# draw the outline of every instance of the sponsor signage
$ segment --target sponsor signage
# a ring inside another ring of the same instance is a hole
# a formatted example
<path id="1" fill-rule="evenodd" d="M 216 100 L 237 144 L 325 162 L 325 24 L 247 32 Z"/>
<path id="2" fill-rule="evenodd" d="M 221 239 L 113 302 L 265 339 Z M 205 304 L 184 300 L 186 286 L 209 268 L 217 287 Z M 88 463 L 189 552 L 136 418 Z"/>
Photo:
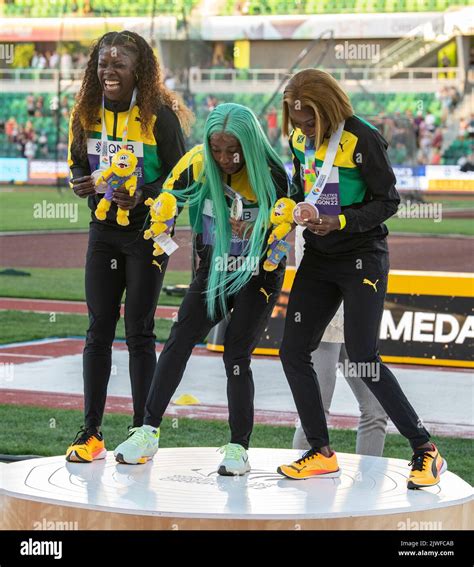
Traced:
<path id="1" fill-rule="evenodd" d="M 22 183 L 28 181 L 28 160 L 25 158 L 2 158 L 0 160 L 0 182 L 5 182 L 9 183 L 14 182 Z"/>
<path id="2" fill-rule="evenodd" d="M 474 367 L 474 287 L 472 273 L 422 272 L 394 270 L 390 272 L 384 312 L 380 328 L 380 353 L 384 362 L 461 367 Z M 277 355 L 282 338 L 289 294 L 295 273 L 295 268 L 289 267 L 286 272 L 283 289 L 268 325 L 262 334 L 261 340 L 254 352 L 258 354 Z M 224 321 L 212 329 L 208 341 L 208 349 L 222 352 L 226 325 Z"/>

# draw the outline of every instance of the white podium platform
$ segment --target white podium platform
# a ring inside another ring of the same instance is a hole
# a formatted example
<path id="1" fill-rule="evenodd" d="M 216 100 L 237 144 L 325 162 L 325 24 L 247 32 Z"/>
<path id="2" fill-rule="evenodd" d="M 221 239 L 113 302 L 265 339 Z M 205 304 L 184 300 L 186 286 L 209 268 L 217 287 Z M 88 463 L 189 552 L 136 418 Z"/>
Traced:
<path id="1" fill-rule="evenodd" d="M 220 477 L 216 471 L 222 456 L 215 448 L 175 448 L 160 449 L 154 460 L 144 465 L 131 466 L 116 463 L 112 453 L 108 452 L 107 459 L 89 464 L 72 464 L 65 461 L 64 456 L 29 460 L 0 466 L 2 516 L 1 529 L 33 530 L 36 522 L 73 522 L 75 529 L 175 529 L 393 529 L 402 530 L 423 529 L 444 530 L 473 528 L 473 490 L 470 485 L 449 471 L 443 474 L 439 486 L 410 492 L 405 487 L 409 468 L 406 460 L 370 457 L 338 453 L 342 473 L 339 479 L 313 479 L 298 481 L 287 479 L 275 472 L 278 465 L 290 462 L 300 455 L 299 451 L 275 449 L 250 449 L 249 454 L 252 471 L 243 477 Z"/>

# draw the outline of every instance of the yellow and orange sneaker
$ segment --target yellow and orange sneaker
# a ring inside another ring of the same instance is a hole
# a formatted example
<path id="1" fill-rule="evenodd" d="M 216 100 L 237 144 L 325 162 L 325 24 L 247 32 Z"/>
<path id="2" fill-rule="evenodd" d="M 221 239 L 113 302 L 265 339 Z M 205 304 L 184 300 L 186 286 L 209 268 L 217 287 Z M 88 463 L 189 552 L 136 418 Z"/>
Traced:
<path id="1" fill-rule="evenodd" d="M 447 470 L 447 461 L 441 457 L 438 450 L 434 444 L 432 444 L 432 449 L 416 449 L 410 462 L 412 469 L 407 482 L 407 489 L 416 489 L 438 485 L 440 479 L 440 475 Z"/>
<path id="2" fill-rule="evenodd" d="M 291 479 L 303 479 L 319 477 L 324 478 L 336 478 L 341 475 L 337 460 L 336 454 L 334 451 L 330 457 L 326 457 L 315 449 L 311 449 L 305 452 L 301 458 L 288 465 L 282 465 L 278 467 L 277 472 Z"/>
<path id="3" fill-rule="evenodd" d="M 66 460 L 69 462 L 73 462 L 88 463 L 98 459 L 104 459 L 107 453 L 102 433 L 95 427 L 88 428 L 81 428 L 72 443 L 68 448 L 66 454 Z"/>

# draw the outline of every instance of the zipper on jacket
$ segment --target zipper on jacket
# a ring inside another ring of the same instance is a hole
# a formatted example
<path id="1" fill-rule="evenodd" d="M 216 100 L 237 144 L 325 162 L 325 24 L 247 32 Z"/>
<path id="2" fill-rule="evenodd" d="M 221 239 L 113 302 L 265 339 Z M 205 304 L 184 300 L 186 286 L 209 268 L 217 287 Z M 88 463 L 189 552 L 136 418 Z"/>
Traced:
<path id="1" fill-rule="evenodd" d="M 116 141 L 117 125 L 118 120 L 117 119 L 118 114 L 114 110 L 114 117 L 113 134 L 113 140 Z"/>

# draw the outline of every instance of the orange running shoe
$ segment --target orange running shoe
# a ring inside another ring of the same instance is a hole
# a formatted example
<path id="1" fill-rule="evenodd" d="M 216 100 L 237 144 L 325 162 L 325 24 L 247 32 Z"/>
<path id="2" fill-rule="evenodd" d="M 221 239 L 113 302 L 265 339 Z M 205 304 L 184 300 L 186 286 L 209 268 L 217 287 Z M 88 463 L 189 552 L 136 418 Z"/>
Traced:
<path id="1" fill-rule="evenodd" d="M 437 485 L 440 480 L 440 475 L 447 470 L 447 462 L 440 455 L 438 450 L 434 444 L 431 444 L 433 449 L 416 449 L 410 462 L 412 469 L 407 482 L 407 489 L 417 489 Z"/>
<path id="2" fill-rule="evenodd" d="M 334 451 L 330 457 L 326 457 L 315 449 L 311 449 L 305 452 L 301 458 L 288 465 L 283 465 L 277 468 L 277 472 L 291 479 L 304 479 L 317 477 L 326 478 L 336 478 L 341 475 L 335 452 Z"/>
<path id="3" fill-rule="evenodd" d="M 104 459 L 107 453 L 102 433 L 95 427 L 88 428 L 81 428 L 72 443 L 68 448 L 66 454 L 66 460 L 69 462 L 75 462 L 88 463 L 98 459 Z"/>

